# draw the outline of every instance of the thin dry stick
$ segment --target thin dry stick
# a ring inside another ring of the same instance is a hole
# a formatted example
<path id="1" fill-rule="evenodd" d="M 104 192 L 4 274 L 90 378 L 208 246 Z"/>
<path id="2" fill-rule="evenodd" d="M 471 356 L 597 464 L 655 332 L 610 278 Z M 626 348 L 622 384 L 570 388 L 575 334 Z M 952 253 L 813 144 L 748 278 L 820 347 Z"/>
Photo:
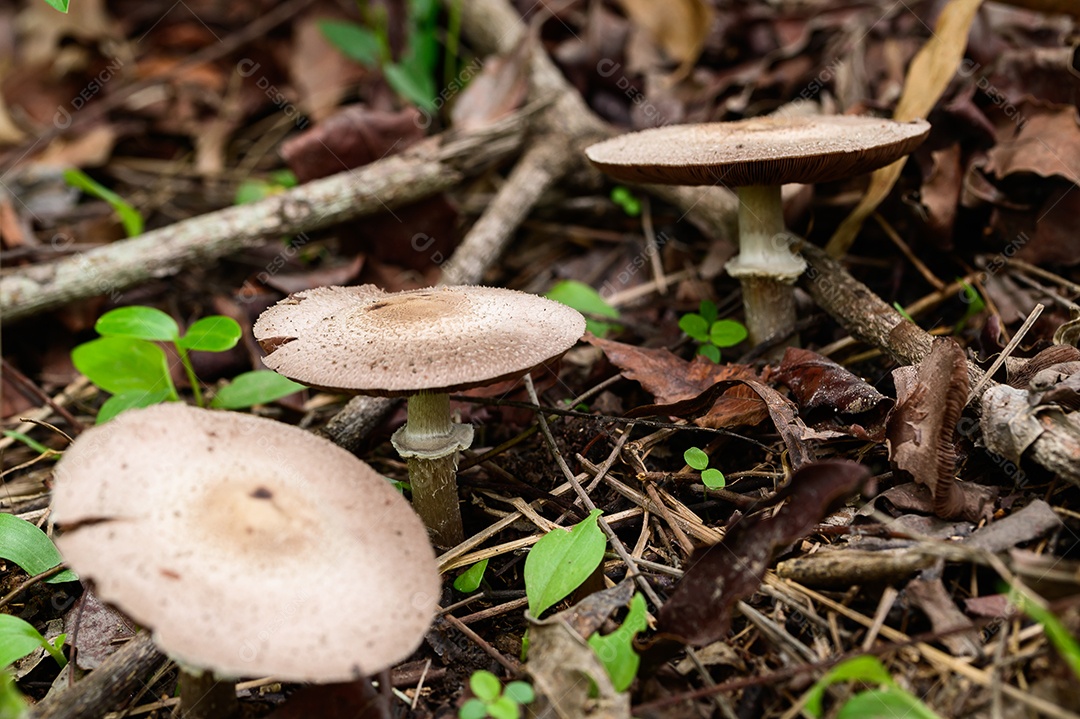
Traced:
<path id="1" fill-rule="evenodd" d="M 598 517 L 598 523 L 612 547 L 624 562 L 638 585 L 654 607 L 662 607 L 662 601 L 645 578 L 640 573 L 635 562 L 603 516 Z M 591 512 L 596 506 L 569 468 L 558 449 L 544 414 L 540 412 L 537 417 L 541 430 L 561 470 L 585 507 Z M 530 375 L 525 375 L 524 382 L 530 399 L 539 406 L 539 400 Z"/>
<path id="2" fill-rule="evenodd" d="M 969 394 L 968 401 L 981 395 L 982 390 L 1005 361 L 1009 357 L 1043 311 L 1045 305 L 1037 304 L 1033 309 L 1015 335 L 987 370 L 983 377 L 973 386 Z"/>
<path id="3" fill-rule="evenodd" d="M 944 290 L 946 286 L 944 282 L 935 276 L 932 272 L 911 249 L 903 239 L 890 224 L 880 214 L 875 212 L 873 216 L 886 235 L 905 256 L 929 284 L 939 291 Z"/>
<path id="4" fill-rule="evenodd" d="M 518 675 L 521 670 L 520 664 L 513 660 L 509 659 L 458 619 L 452 615 L 447 614 L 441 617 L 472 641 L 486 653 L 508 670 L 512 675 Z"/>

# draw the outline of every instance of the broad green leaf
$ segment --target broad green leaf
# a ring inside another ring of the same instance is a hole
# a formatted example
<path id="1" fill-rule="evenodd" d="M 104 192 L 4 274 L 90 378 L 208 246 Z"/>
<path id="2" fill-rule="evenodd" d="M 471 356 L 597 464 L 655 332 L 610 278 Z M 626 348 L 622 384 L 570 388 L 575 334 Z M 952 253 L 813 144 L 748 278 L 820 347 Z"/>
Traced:
<path id="1" fill-rule="evenodd" d="M 529 704 L 535 700 L 535 691 L 530 683 L 523 681 L 512 681 L 505 686 L 504 695 L 509 697 L 520 704 Z"/>
<path id="2" fill-rule="evenodd" d="M 234 195 L 233 202 L 234 205 L 241 205 L 256 202 L 274 194 L 281 192 L 283 188 L 260 179 L 246 179 L 239 184 Z"/>
<path id="3" fill-rule="evenodd" d="M 619 319 L 619 311 L 608 303 L 595 289 L 584 283 L 574 280 L 565 280 L 555 283 L 544 297 L 559 302 L 583 313 L 615 319 Z M 616 325 L 591 319 L 587 319 L 586 325 L 588 330 L 598 337 L 602 337 Z"/>
<path id="4" fill-rule="evenodd" d="M 629 611 L 622 625 L 616 630 L 606 635 L 594 634 L 589 638 L 588 642 L 604 665 L 616 690 L 621 692 L 627 690 L 636 676 L 640 662 L 640 658 L 633 648 L 633 641 L 636 635 L 647 628 L 647 605 L 642 594 L 636 593 L 631 601 Z"/>
<path id="5" fill-rule="evenodd" d="M 0 668 L 0 719 L 22 719 L 29 715 L 29 706 L 25 698 L 18 689 L 10 673 Z"/>
<path id="6" fill-rule="evenodd" d="M 701 475 L 702 482 L 705 486 L 711 489 L 720 489 L 726 486 L 726 478 L 720 470 L 713 468 L 702 470 Z"/>
<path id="7" fill-rule="evenodd" d="M 894 684 L 894 680 L 882 663 L 875 656 L 863 655 L 844 661 L 837 665 L 816 682 L 807 693 L 804 702 L 804 709 L 813 716 L 818 717 L 822 716 L 822 700 L 825 690 L 833 683 L 845 681 L 862 681 L 868 683 L 886 685 L 890 686 Z"/>
<path id="8" fill-rule="evenodd" d="M 65 182 L 72 186 L 107 202 L 118 215 L 128 237 L 133 237 L 141 234 L 144 226 L 143 218 L 139 212 L 116 193 L 98 183 L 81 170 L 73 168 L 64 171 L 63 175 Z"/>
<path id="9" fill-rule="evenodd" d="M 56 645 L 51 644 L 31 625 L 26 621 L 12 615 L 0 614 L 0 667 L 7 667 L 40 648 L 46 649 L 62 667 L 67 662 L 58 648 L 63 644 L 64 634 L 57 638 Z"/>
<path id="10" fill-rule="evenodd" d="M 72 359 L 76 368 L 100 388 L 114 394 L 136 391 L 158 392 L 165 388 L 172 388 L 165 354 L 157 345 L 141 340 L 117 337 L 104 337 L 77 346 L 72 352 Z"/>
<path id="11" fill-rule="evenodd" d="M 485 703 L 479 699 L 475 698 L 470 698 L 460 707 L 458 713 L 459 719 L 483 719 L 488 716 L 487 707 Z"/>
<path id="12" fill-rule="evenodd" d="M 509 697 L 502 696 L 487 705 L 487 711 L 492 719 L 520 719 L 521 711 L 519 704 Z"/>
<path id="13" fill-rule="evenodd" d="M 44 0 L 46 3 L 55 9 L 63 13 L 67 13 L 69 6 L 69 0 Z"/>
<path id="14" fill-rule="evenodd" d="M 122 337 L 152 341 L 176 341 L 179 336 L 179 327 L 172 317 L 159 309 L 143 306 L 130 306 L 113 309 L 101 316 L 95 324 L 95 330 L 102 336 Z"/>
<path id="15" fill-rule="evenodd" d="M 31 576 L 39 574 L 55 567 L 62 562 L 62 557 L 46 533 L 33 524 L 16 516 L 9 514 L 0 514 L 0 557 L 15 563 Z M 47 583 L 57 583 L 77 580 L 77 576 L 70 570 L 66 570 L 48 579 Z"/>
<path id="16" fill-rule="evenodd" d="M 242 335 L 242 331 L 238 323 L 231 318 L 221 315 L 213 315 L 202 318 L 191 325 L 177 343 L 181 347 L 187 350 L 196 351 L 222 352 L 233 348 L 238 342 Z"/>
<path id="17" fill-rule="evenodd" d="M 325 38 L 335 47 L 347 57 L 368 67 L 373 67 L 378 64 L 380 53 L 380 43 L 376 34 L 368 29 L 352 22 L 326 19 L 319 21 L 318 26 Z"/>
<path id="18" fill-rule="evenodd" d="M 304 385 L 299 384 L 275 372 L 268 370 L 254 370 L 236 376 L 231 383 L 221 388 L 214 397 L 210 406 L 219 409 L 237 409 L 249 407 L 258 404 L 266 404 L 304 389 Z"/>
<path id="19" fill-rule="evenodd" d="M 456 590 L 463 593 L 472 593 L 478 589 L 483 579 L 484 573 L 488 565 L 489 560 L 486 558 L 471 566 L 454 580 L 453 585 Z"/>
<path id="20" fill-rule="evenodd" d="M 718 309 L 715 303 L 709 300 L 701 300 L 699 307 L 699 313 L 706 321 L 710 326 L 718 319 Z"/>
<path id="21" fill-rule="evenodd" d="M 889 686 L 862 692 L 850 698 L 838 712 L 837 719 L 896 719 L 901 717 L 905 719 L 940 719 L 942 718 L 916 697 L 899 687 Z"/>
<path id="22" fill-rule="evenodd" d="M 103 403 L 96 418 L 96 424 L 102 424 L 112 419 L 124 411 L 152 406 L 167 401 L 171 396 L 172 389 L 162 389 L 154 391 L 137 390 L 115 394 Z"/>
<path id="23" fill-rule="evenodd" d="M 524 578 L 530 614 L 537 619 L 546 610 L 578 588 L 592 573 L 601 562 L 606 544 L 606 538 L 596 522 L 602 510 L 593 510 L 588 517 L 569 531 L 558 529 L 551 530 L 535 544 L 527 556 L 524 569 Z"/>
<path id="24" fill-rule="evenodd" d="M 718 347 L 730 347 L 738 344 L 746 339 L 748 335 L 746 327 L 741 323 L 734 320 L 724 319 L 713 323 L 709 332 L 709 337 L 712 343 Z"/>
<path id="25" fill-rule="evenodd" d="M 699 314 L 689 313 L 680 318 L 678 325 L 682 331 L 692 338 L 700 342 L 705 342 L 709 341 L 709 324 L 707 320 Z"/>
<path id="26" fill-rule="evenodd" d="M 704 356 L 714 363 L 719 363 L 721 356 L 720 350 L 715 345 L 709 344 L 704 344 L 699 347 L 698 354 Z"/>
<path id="27" fill-rule="evenodd" d="M 390 63 L 383 66 L 383 74 L 389 85 L 401 96 L 428 113 L 435 113 L 437 109 L 434 100 L 436 91 L 433 79 L 430 74 L 401 63 Z"/>
<path id="28" fill-rule="evenodd" d="M 696 470 L 703 470 L 708 467 L 709 457 L 704 451 L 696 447 L 691 447 L 685 451 L 683 457 L 687 465 Z"/>
<path id="29" fill-rule="evenodd" d="M 495 675 L 488 671 L 484 670 L 477 670 L 470 676 L 469 683 L 472 693 L 487 704 L 493 701 L 501 695 L 502 685 L 500 681 Z"/>

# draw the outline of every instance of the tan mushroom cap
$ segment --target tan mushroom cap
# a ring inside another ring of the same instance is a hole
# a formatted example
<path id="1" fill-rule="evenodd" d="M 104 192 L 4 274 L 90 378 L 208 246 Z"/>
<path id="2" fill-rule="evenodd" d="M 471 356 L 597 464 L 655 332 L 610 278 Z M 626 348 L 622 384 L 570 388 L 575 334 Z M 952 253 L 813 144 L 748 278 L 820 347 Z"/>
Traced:
<path id="1" fill-rule="evenodd" d="M 415 651 L 433 619 L 441 582 L 425 528 L 406 500 L 380 475 L 345 450 L 296 427 L 249 415 L 166 404 L 127 412 L 108 423 L 86 431 L 66 450 L 56 469 L 52 518 L 68 528 L 56 542 L 64 558 L 81 576 L 94 581 L 98 595 L 153 630 L 155 643 L 180 662 L 230 677 L 271 675 L 288 681 L 345 681 L 390 667 Z"/>
<path id="2" fill-rule="evenodd" d="M 585 150 L 587 157 L 601 170 L 619 181 L 683 185 L 721 184 L 733 187 L 795 183 L 813 184 L 833 181 L 862 174 L 892 163 L 908 154 L 924 141 L 931 127 L 923 120 L 904 122 L 862 116 L 823 116 L 819 117 L 763 117 L 731 122 L 668 126 L 622 135 L 591 146 Z"/>
<path id="3" fill-rule="evenodd" d="M 424 392 L 454 392 L 518 377 L 564 354 L 585 332 L 585 319 L 575 310 L 547 298 L 502 288 L 458 286 L 389 293 L 369 285 L 354 287 L 326 287 L 295 293 L 265 311 L 254 325 L 254 336 L 268 353 L 263 361 L 268 367 L 300 383 L 339 391 L 386 396 L 406 396 Z"/>

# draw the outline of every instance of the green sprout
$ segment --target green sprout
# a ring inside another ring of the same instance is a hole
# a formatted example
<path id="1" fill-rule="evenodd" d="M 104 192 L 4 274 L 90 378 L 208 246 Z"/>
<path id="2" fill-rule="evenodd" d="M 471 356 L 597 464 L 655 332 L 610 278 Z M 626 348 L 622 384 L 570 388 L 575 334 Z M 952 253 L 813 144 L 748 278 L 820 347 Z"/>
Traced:
<path id="1" fill-rule="evenodd" d="M 982 312 L 986 309 L 986 304 L 984 300 L 976 289 L 964 280 L 957 278 L 962 287 L 962 299 L 966 305 L 966 309 L 963 316 L 954 327 L 953 333 L 958 335 L 968 322 L 968 321 Z"/>
<path id="2" fill-rule="evenodd" d="M 192 324 L 184 335 L 173 318 L 158 309 L 142 306 L 128 306 L 109 311 L 96 322 L 95 329 L 102 336 L 73 348 L 72 357 L 75 368 L 99 388 L 113 395 L 101 407 L 96 422 L 100 424 L 129 409 L 146 407 L 166 401 L 179 401 L 179 395 L 173 382 L 165 353 L 156 343 L 167 342 L 172 344 L 188 378 L 196 405 L 205 406 L 200 383 L 194 372 L 189 355 L 191 351 L 224 352 L 235 346 L 242 334 L 239 324 L 231 318 L 219 315 L 205 317 Z M 228 385 L 219 390 L 210 405 L 215 408 L 235 409 L 273 401 L 304 388 L 268 369 L 240 374 Z"/>
<path id="3" fill-rule="evenodd" d="M 879 687 L 861 692 L 848 699 L 836 715 L 840 719 L 856 719 L 860 717 L 895 716 L 916 719 L 941 719 L 938 715 L 915 696 L 898 685 L 877 657 L 863 655 L 841 662 L 815 683 L 803 697 L 805 712 L 813 717 L 822 717 L 824 710 L 822 705 L 825 691 L 832 683 L 857 681 L 869 684 L 875 684 Z"/>
<path id="4" fill-rule="evenodd" d="M 684 460 L 688 466 L 701 472 L 701 478 L 704 485 L 710 489 L 720 489 L 726 486 L 726 480 L 723 474 L 720 470 L 708 467 L 709 461 L 709 456 L 701 449 L 697 447 L 691 447 L 684 452 Z"/>
<path id="5" fill-rule="evenodd" d="M 642 208 L 641 202 L 627 187 L 619 185 L 613 188 L 610 194 L 610 199 L 623 210 L 626 215 L 630 217 L 637 217 L 641 214 Z"/>
<path id="6" fill-rule="evenodd" d="M 503 687 L 499 679 L 492 673 L 481 669 L 472 674 L 469 681 L 470 688 L 474 696 L 465 702 L 459 709 L 459 719 L 483 719 L 489 716 L 493 719 L 519 719 L 522 714 L 522 705 L 531 703 L 536 697 L 531 685 L 523 681 L 512 681 Z"/>
<path id="7" fill-rule="evenodd" d="M 132 237 L 142 234 L 144 226 L 144 220 L 141 214 L 118 194 L 98 183 L 81 170 L 74 168 L 63 171 L 63 177 L 66 183 L 108 203 L 118 215 L 128 237 Z"/>
<path id="8" fill-rule="evenodd" d="M 605 300 L 602 295 L 589 285 L 576 280 L 563 280 L 554 284 L 544 296 L 549 299 L 559 302 L 576 310 L 586 316 L 586 326 L 587 330 L 598 337 L 603 337 L 610 331 L 619 327 L 618 325 L 594 318 L 610 318 L 616 321 L 619 317 L 619 311 Z"/>
<path id="9" fill-rule="evenodd" d="M 700 304 L 698 313 L 690 313 L 683 315 L 678 324 L 679 328 L 690 337 L 700 343 L 698 353 L 718 364 L 721 357 L 720 349 L 737 345 L 746 339 L 748 335 L 746 327 L 738 321 L 729 319 L 719 319 L 716 304 L 704 299 Z"/>

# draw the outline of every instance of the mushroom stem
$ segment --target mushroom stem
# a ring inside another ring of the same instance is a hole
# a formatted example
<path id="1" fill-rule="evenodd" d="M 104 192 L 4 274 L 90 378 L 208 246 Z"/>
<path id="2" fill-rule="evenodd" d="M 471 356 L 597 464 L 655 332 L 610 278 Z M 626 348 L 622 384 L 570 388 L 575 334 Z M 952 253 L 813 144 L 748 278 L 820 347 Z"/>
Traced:
<path id="1" fill-rule="evenodd" d="M 239 712 L 239 706 L 236 696 L 235 683 L 230 681 L 219 681 L 211 671 L 204 671 L 198 674 L 181 667 L 180 676 L 180 716 L 184 719 L 225 719 L 236 716 Z"/>
<path id="2" fill-rule="evenodd" d="M 790 334 L 795 324 L 794 282 L 806 267 L 805 261 L 790 251 L 789 234 L 785 231 L 781 198 L 781 186 L 750 186 L 738 188 L 739 206 L 739 234 L 740 254 L 727 264 L 728 274 L 741 280 L 747 328 L 751 341 L 758 344 L 776 336 Z"/>
<path id="3" fill-rule="evenodd" d="M 456 546 L 465 538 L 460 510 L 456 478 L 458 451 L 472 445 L 473 426 L 453 422 L 449 404 L 449 395 L 445 393 L 420 393 L 409 398 L 406 425 L 394 434 L 392 441 L 401 456 L 407 460 L 414 508 L 428 528 L 436 545 L 444 547 Z"/>

